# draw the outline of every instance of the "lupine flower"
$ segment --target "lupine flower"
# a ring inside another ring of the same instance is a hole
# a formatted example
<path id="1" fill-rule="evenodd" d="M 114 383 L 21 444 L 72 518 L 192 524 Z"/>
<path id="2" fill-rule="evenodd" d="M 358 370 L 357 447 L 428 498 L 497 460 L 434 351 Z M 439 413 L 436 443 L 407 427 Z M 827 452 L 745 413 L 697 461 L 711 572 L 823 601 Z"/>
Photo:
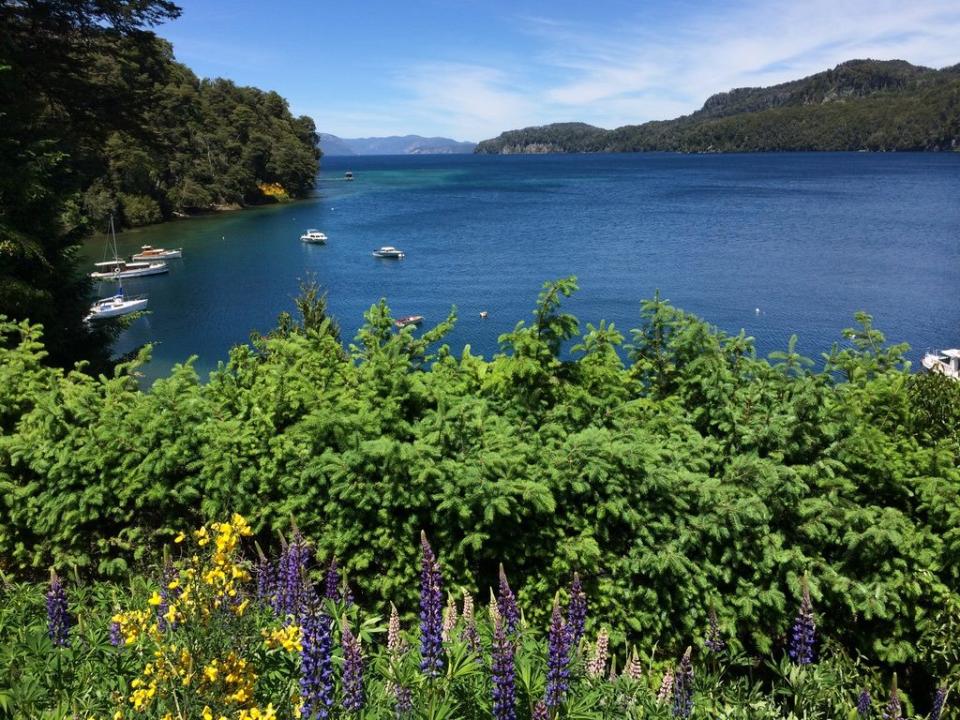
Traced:
<path id="1" fill-rule="evenodd" d="M 546 689 L 545 700 L 547 707 L 552 709 L 560 705 L 568 688 L 569 680 L 569 656 L 571 635 L 567 631 L 560 610 L 559 599 L 555 597 L 548 640 L 549 651 L 547 667 Z"/>
<path id="2" fill-rule="evenodd" d="M 606 628 L 601 628 L 598 633 L 596 643 L 586 668 L 588 676 L 592 678 L 598 678 L 602 676 L 606 668 L 609 636 Z"/>
<path id="3" fill-rule="evenodd" d="M 493 703 L 493 715 L 496 720 L 515 720 L 516 716 L 515 705 L 515 681 L 514 648 L 512 641 L 507 637 L 506 622 L 499 622 L 494 630 L 492 655 Z"/>
<path id="4" fill-rule="evenodd" d="M 274 565 L 265 557 L 261 557 L 258 563 L 256 576 L 257 580 L 257 597 L 262 601 L 267 602 L 271 602 L 276 590 L 276 575 Z"/>
<path id="5" fill-rule="evenodd" d="M 462 589 L 463 595 L 462 617 L 466 624 L 474 620 L 474 615 L 475 611 L 474 604 L 474 600 L 471 594 L 466 589 Z"/>
<path id="6" fill-rule="evenodd" d="M 345 577 L 343 587 L 342 600 L 347 607 L 350 607 L 354 605 L 355 599 L 352 589 L 349 583 Z"/>
<path id="7" fill-rule="evenodd" d="M 458 614 L 456 602 L 452 594 L 448 596 L 448 602 L 444 612 L 442 628 L 442 640 L 448 643 L 451 639 L 451 634 L 457 623 L 458 619 Z"/>
<path id="8" fill-rule="evenodd" d="M 940 720 L 945 703 L 947 694 L 946 687 L 941 687 L 937 689 L 934 697 L 934 701 L 929 720 Z"/>
<path id="9" fill-rule="evenodd" d="M 674 692 L 673 715 L 678 718 L 689 718 L 693 707 L 693 684 L 694 676 L 691 658 L 691 649 L 689 646 L 685 652 L 678 667 L 674 682 Z"/>
<path id="10" fill-rule="evenodd" d="M 722 652 L 725 648 L 725 643 L 722 638 L 715 609 L 711 607 L 708 614 L 709 626 L 707 636 L 705 640 L 706 647 L 713 653 L 718 654 Z"/>
<path id="11" fill-rule="evenodd" d="M 478 661 L 483 662 L 479 655 L 481 650 L 478 630 L 476 626 L 475 616 L 474 601 L 472 595 L 464 589 L 464 595 L 462 616 L 464 621 L 464 627 L 461 634 L 461 640 L 465 641 L 469 647 L 470 651 L 478 655 Z"/>
<path id="12" fill-rule="evenodd" d="M 121 626 L 119 622 L 115 620 L 112 620 L 109 626 L 109 641 L 112 647 L 119 647 L 123 644 L 123 640 L 121 630 Z"/>
<path id="13" fill-rule="evenodd" d="M 349 712 L 358 713 L 364 707 L 363 664 L 359 639 L 354 636 L 348 625 L 344 623 L 343 632 L 343 674 L 342 678 L 343 692 L 343 707 Z"/>
<path id="14" fill-rule="evenodd" d="M 642 675 L 642 666 L 635 649 L 633 649 L 631 655 L 631 656 L 624 669 L 624 675 L 633 680 L 639 680 Z"/>
<path id="15" fill-rule="evenodd" d="M 340 577 L 335 554 L 331 559 L 330 563 L 324 575 L 324 598 L 332 600 L 336 602 L 340 600 Z"/>
<path id="16" fill-rule="evenodd" d="M 442 579 L 439 564 L 429 544 L 425 532 L 421 532 L 422 563 L 420 599 L 420 635 L 421 669 L 428 677 L 437 678 L 443 670 L 442 627 Z"/>
<path id="17" fill-rule="evenodd" d="M 54 570 L 51 570 L 49 589 L 46 596 L 46 606 L 48 622 L 48 634 L 53 645 L 57 647 L 69 647 L 69 630 L 70 620 L 66 595 L 64 587 L 59 577 Z"/>
<path id="18" fill-rule="evenodd" d="M 587 611 L 587 599 L 582 587 L 579 574 L 575 571 L 569 592 L 570 596 L 567 615 L 567 624 L 570 634 L 570 647 L 576 648 L 584 634 Z"/>
<path id="19" fill-rule="evenodd" d="M 658 704 L 663 704 L 672 694 L 674 675 L 672 669 L 668 669 L 664 675 L 657 696 L 657 700 Z"/>
<path id="20" fill-rule="evenodd" d="M 548 720 L 548 710 L 544 701 L 540 700 L 535 705 L 531 716 L 531 720 Z"/>
<path id="21" fill-rule="evenodd" d="M 497 603 L 498 609 L 504 620 L 506 632 L 511 635 L 515 633 L 518 624 L 520 619 L 520 615 L 515 596 L 509 585 L 502 562 L 499 567 L 499 585 Z"/>
<path id="22" fill-rule="evenodd" d="M 332 619 L 324 614 L 310 613 L 301 620 L 301 676 L 299 685 L 302 704 L 301 717 L 307 720 L 326 719 L 330 716 L 333 705 L 334 681 L 332 654 Z"/>
<path id="23" fill-rule="evenodd" d="M 395 705 L 396 716 L 401 717 L 409 713 L 413 710 L 412 693 L 411 689 L 403 686 L 396 686 L 394 692 L 396 702 Z"/>
<path id="24" fill-rule="evenodd" d="M 496 627 L 497 623 L 501 621 L 501 614 L 498 606 L 498 602 L 491 587 L 490 592 L 490 600 L 488 606 L 488 610 L 491 626 Z"/>
<path id="25" fill-rule="evenodd" d="M 858 697 L 858 701 L 856 707 L 857 713 L 859 718 L 864 719 L 869 718 L 871 713 L 871 705 L 872 699 L 869 692 L 864 688 Z"/>
<path id="26" fill-rule="evenodd" d="M 403 652 L 399 613 L 394 605 L 391 601 L 391 612 L 388 627 L 387 645 L 388 653 L 394 658 L 396 658 Z"/>
<path id="27" fill-rule="evenodd" d="M 610 669 L 608 676 L 608 682 L 614 683 L 617 679 L 616 666 L 616 655 L 611 656 Z"/>
<path id="28" fill-rule="evenodd" d="M 794 623 L 789 651 L 789 655 L 794 662 L 799 665 L 804 665 L 812 663 L 814 659 L 815 627 L 815 620 L 806 577 L 803 578 L 802 585 L 802 599 L 800 609 Z"/>
<path id="29" fill-rule="evenodd" d="M 303 597 L 303 581 L 306 576 L 308 551 L 306 544 L 300 534 L 296 532 L 293 538 L 280 558 L 277 576 L 277 583 L 275 603 L 275 612 L 282 617 L 297 617 L 301 609 Z"/>
<path id="30" fill-rule="evenodd" d="M 889 699 L 882 714 L 883 720 L 903 720 L 901 704 L 897 687 L 897 677 L 895 672 L 892 679 Z"/>

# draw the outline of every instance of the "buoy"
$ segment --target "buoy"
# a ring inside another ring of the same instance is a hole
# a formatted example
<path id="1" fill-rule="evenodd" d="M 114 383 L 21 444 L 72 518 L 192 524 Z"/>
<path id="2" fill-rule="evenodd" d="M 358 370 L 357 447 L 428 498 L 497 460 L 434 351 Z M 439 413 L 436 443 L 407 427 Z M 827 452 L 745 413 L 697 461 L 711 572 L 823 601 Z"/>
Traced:
<path id="1" fill-rule="evenodd" d="M 755 308 L 755 314 L 759 315 L 761 311 L 759 307 L 757 308 Z"/>

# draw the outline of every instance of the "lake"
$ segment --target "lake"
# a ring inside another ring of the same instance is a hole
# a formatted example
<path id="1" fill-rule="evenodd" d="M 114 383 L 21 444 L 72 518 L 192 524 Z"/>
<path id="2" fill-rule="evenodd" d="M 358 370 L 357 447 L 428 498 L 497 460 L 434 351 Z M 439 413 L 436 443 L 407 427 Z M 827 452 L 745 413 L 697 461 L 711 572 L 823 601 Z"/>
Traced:
<path id="1" fill-rule="evenodd" d="M 498 350 L 497 337 L 530 315 L 542 282 L 575 273 L 582 289 L 565 306 L 585 324 L 609 320 L 625 333 L 637 324 L 640 302 L 659 289 L 664 298 L 733 334 L 744 328 L 764 354 L 783 347 L 794 332 L 801 352 L 818 360 L 853 322 L 854 311 L 867 310 L 890 341 L 909 341 L 914 361 L 927 349 L 960 346 L 960 154 L 793 153 L 789 154 L 687 155 L 643 154 L 512 156 L 412 156 L 324 158 L 314 198 L 303 201 L 186 220 L 124 232 L 117 239 L 124 256 L 143 244 L 184 248 L 184 259 L 171 261 L 170 274 L 126 282 L 127 293 L 148 293 L 151 314 L 137 321 L 119 340 L 117 352 L 154 342 L 148 380 L 166 374 L 172 365 L 197 354 L 197 369 L 205 375 L 254 329 L 268 331 L 280 311 L 292 310 L 300 279 L 314 277 L 328 292 L 329 305 L 349 343 L 369 306 L 385 296 L 395 315 L 418 314 L 437 322 L 456 304 L 460 319 L 447 341 L 457 354 L 464 345 L 488 357 Z M 303 245 L 298 235 L 316 226 L 330 237 L 325 246 Z M 391 244 L 407 252 L 402 261 L 374 259 L 371 250 Z M 85 247 L 91 263 L 104 255 L 104 238 L 94 238 Z M 342 179 L 348 168 L 356 175 L 352 183 Z M 100 294 L 109 295 L 114 286 L 104 283 Z"/>

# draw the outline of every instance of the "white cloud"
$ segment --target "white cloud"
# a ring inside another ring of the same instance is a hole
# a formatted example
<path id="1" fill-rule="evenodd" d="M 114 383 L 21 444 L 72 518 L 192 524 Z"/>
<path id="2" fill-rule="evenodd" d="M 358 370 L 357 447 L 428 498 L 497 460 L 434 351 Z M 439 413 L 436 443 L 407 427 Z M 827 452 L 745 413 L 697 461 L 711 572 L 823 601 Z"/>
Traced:
<path id="1" fill-rule="evenodd" d="M 497 66 L 468 57 L 461 62 L 443 62 L 414 65 L 397 74 L 394 81 L 409 100 L 390 110 L 413 126 L 464 138 L 483 139 L 507 129 L 562 120 L 582 120 L 607 127 L 673 117 L 697 109 L 709 95 L 736 87 L 774 84 L 818 72 L 852 58 L 898 59 L 938 67 L 959 62 L 960 12 L 955 1 L 931 0 L 909 3 L 886 0 L 810 0 L 804 3 L 780 2 L 752 2 L 705 11 L 689 6 L 690 14 L 668 26 L 647 27 L 641 18 L 630 19 L 607 31 L 544 17 L 518 19 L 532 46 L 529 57 Z"/>

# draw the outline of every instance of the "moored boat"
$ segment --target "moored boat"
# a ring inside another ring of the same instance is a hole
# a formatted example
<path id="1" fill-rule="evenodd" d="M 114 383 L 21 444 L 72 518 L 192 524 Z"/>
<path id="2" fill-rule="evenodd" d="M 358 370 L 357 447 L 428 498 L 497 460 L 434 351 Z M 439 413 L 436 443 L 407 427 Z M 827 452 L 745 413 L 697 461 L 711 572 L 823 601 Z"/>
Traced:
<path id="1" fill-rule="evenodd" d="M 132 255 L 131 261 L 146 261 L 159 260 L 176 259 L 182 257 L 182 248 L 171 249 L 159 248 L 155 248 L 149 245 L 143 245 L 139 253 Z"/>
<path id="2" fill-rule="evenodd" d="M 305 243 L 314 244 L 325 244 L 327 240 L 327 236 L 319 230 L 315 229 L 308 229 L 305 233 L 300 236 L 300 240 Z"/>
<path id="3" fill-rule="evenodd" d="M 372 255 L 377 258 L 396 259 L 402 259 L 405 257 L 405 253 L 401 250 L 392 246 L 384 246 L 372 252 Z"/>
<path id="4" fill-rule="evenodd" d="M 91 273 L 89 277 L 100 280 L 118 280 L 135 277 L 141 277 L 160 274 L 168 272 L 169 268 L 165 262 L 129 262 L 121 260 L 104 261 L 94 264 L 99 269 Z"/>
<path id="5" fill-rule="evenodd" d="M 934 353 L 928 353 L 921 359 L 921 365 L 929 371 L 939 373 L 954 379 L 960 379 L 960 349 L 954 348 Z"/>
<path id="6" fill-rule="evenodd" d="M 424 317 L 420 315 L 411 315 L 398 318 L 395 321 L 395 326 L 402 329 L 403 328 L 411 325 L 418 326 L 423 323 Z"/>
<path id="7" fill-rule="evenodd" d="M 148 298 L 142 296 L 136 297 L 125 297 L 122 287 L 116 295 L 98 300 L 90 307 L 90 312 L 86 317 L 87 321 L 106 319 L 126 315 L 147 309 Z"/>

